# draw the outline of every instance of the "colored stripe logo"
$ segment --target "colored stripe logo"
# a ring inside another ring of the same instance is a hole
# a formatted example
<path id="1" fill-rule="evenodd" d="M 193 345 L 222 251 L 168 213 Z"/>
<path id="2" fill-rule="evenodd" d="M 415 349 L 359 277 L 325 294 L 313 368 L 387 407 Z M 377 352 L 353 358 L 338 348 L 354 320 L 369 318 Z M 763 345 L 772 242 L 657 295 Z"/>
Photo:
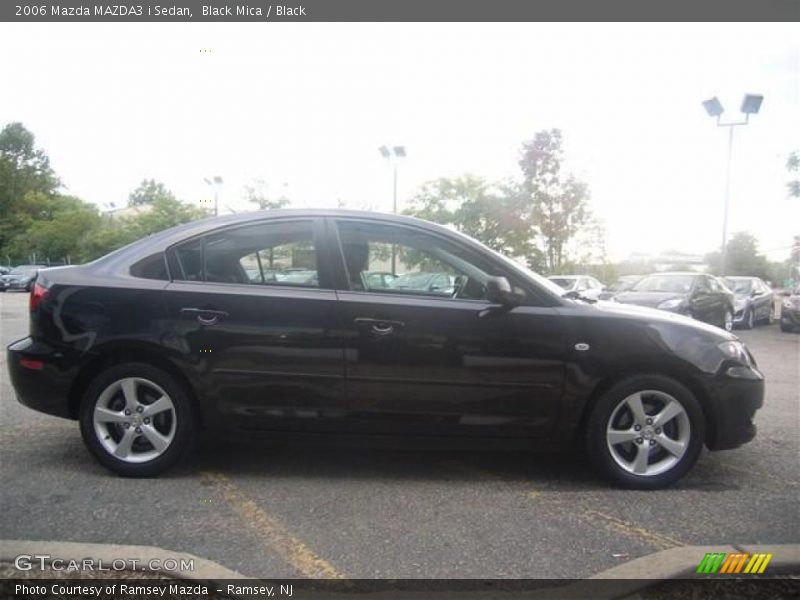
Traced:
<path id="1" fill-rule="evenodd" d="M 760 574 L 764 572 L 773 555 L 765 553 L 756 553 L 751 555 L 748 553 L 707 553 L 695 572 L 699 574 L 713 574 L 717 573 L 724 574 Z"/>

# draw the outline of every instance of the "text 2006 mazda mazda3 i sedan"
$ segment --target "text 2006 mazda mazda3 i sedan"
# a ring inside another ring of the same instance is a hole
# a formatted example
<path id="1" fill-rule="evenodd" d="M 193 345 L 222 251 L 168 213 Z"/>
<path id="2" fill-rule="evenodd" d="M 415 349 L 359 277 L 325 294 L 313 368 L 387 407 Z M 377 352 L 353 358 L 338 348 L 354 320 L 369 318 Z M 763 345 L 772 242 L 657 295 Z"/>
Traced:
<path id="1" fill-rule="evenodd" d="M 449 437 L 470 443 L 479 438 L 502 438 L 502 445 L 559 448 L 580 440 L 599 471 L 623 487 L 658 488 L 676 481 L 692 467 L 704 444 L 712 450 L 735 448 L 754 437 L 753 415 L 763 402 L 764 379 L 748 349 L 733 335 L 724 330 L 663 311 L 564 297 L 560 288 L 465 236 L 413 218 L 344 211 L 272 211 L 192 222 L 148 237 L 86 265 L 42 270 L 30 296 L 30 335 L 7 349 L 11 378 L 20 402 L 39 411 L 78 420 L 86 445 L 102 464 L 121 475 L 148 476 L 163 472 L 189 451 L 197 432 L 279 435 L 298 432 Z"/>

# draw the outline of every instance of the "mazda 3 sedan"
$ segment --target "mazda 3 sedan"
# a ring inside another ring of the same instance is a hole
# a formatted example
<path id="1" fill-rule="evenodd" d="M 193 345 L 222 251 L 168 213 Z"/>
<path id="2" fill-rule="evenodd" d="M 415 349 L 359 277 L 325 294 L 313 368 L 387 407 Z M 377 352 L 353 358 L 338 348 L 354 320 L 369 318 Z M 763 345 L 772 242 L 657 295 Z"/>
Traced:
<path id="1" fill-rule="evenodd" d="M 491 439 L 505 447 L 568 448 L 578 441 L 601 473 L 623 487 L 651 489 L 674 483 L 694 465 L 704 445 L 713 450 L 736 448 L 755 436 L 754 415 L 763 402 L 764 379 L 748 349 L 730 332 L 678 315 L 646 308 L 565 297 L 563 289 L 468 237 L 414 218 L 345 211 L 275 211 L 197 221 L 148 237 L 86 265 L 41 270 L 30 296 L 30 335 L 8 347 L 8 365 L 19 401 L 33 409 L 78 421 L 87 448 L 105 467 L 124 476 L 154 476 L 188 455 L 199 432 L 274 437 L 303 433 L 435 437 L 471 444 Z M 448 274 L 452 287 L 373 285 L 372 272 Z"/>

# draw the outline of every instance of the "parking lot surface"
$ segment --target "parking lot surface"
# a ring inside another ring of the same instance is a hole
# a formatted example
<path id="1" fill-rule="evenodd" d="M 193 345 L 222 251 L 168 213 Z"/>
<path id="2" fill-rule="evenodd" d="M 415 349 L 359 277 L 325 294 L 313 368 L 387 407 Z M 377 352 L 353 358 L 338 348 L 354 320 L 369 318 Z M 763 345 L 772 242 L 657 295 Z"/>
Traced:
<path id="1" fill-rule="evenodd" d="M 678 545 L 797 543 L 800 537 L 800 335 L 781 332 L 775 325 L 737 333 L 750 347 L 767 378 L 766 406 L 757 414 L 758 435 L 752 443 L 732 451 L 703 454 L 695 469 L 672 489 L 654 492 L 624 491 L 611 488 L 578 456 L 505 452 L 397 450 L 327 445 L 242 445 L 206 440 L 191 460 L 162 478 L 146 480 L 121 479 L 106 472 L 84 450 L 76 423 L 36 413 L 18 404 L 8 379 L 4 351 L 0 363 L 0 538 L 150 545 L 199 555 L 247 575 L 262 577 L 446 578 L 514 578 L 585 577 L 630 559 Z M 4 347 L 27 333 L 27 293 L 0 293 L 0 340 Z"/>

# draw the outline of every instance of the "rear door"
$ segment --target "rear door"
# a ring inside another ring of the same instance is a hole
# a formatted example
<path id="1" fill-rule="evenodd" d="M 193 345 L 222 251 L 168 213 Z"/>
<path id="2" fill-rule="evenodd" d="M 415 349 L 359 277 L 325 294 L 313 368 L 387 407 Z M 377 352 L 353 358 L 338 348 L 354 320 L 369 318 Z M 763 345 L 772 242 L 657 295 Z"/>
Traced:
<path id="1" fill-rule="evenodd" d="M 168 252 L 172 279 L 165 294 L 174 351 L 190 364 L 214 419 L 243 428 L 270 428 L 300 430 L 327 429 L 343 416 L 345 408 L 342 353 L 336 325 L 336 298 L 324 253 L 318 252 L 322 234 L 322 222 L 313 219 L 273 220 L 221 230 L 177 245 Z"/>
<path id="2" fill-rule="evenodd" d="M 343 280 L 338 293 L 341 326 L 344 336 L 349 411 L 353 430 L 364 432 L 469 435 L 544 435 L 555 424 L 563 385 L 565 332 L 562 317 L 551 307 L 539 303 L 530 292 L 524 305 L 509 309 L 486 301 L 484 283 L 489 275 L 505 275 L 516 286 L 513 276 L 487 259 L 431 232 L 407 226 L 362 220 L 336 219 L 330 221 L 341 242 Z M 396 277 L 387 287 L 372 287 L 365 273 L 389 270 L 394 263 Z"/>

